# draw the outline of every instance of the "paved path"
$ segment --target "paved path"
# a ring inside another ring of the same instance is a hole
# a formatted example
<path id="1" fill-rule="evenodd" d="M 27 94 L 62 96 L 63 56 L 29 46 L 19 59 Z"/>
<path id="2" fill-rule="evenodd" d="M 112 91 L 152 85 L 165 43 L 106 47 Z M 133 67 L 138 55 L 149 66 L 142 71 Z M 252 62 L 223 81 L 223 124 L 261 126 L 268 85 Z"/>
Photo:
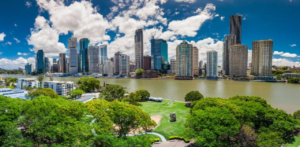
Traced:
<path id="1" fill-rule="evenodd" d="M 132 134 L 128 134 L 125 136 L 134 136 L 141 135 L 150 134 L 158 136 L 161 140 L 162 142 L 166 142 L 167 141 L 165 137 L 162 135 L 158 133 L 152 132 L 148 132 L 146 133 Z"/>

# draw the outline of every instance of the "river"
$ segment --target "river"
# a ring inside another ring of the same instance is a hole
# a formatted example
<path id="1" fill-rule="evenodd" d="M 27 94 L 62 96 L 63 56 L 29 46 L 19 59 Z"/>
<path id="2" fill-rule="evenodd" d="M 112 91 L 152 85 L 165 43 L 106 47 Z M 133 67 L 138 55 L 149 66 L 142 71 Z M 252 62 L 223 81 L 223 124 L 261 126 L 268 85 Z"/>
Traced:
<path id="1" fill-rule="evenodd" d="M 151 94 L 151 96 L 160 97 L 173 100 L 184 101 L 184 97 L 186 93 L 193 90 L 197 90 L 201 92 L 205 97 L 213 97 L 228 98 L 233 96 L 240 95 L 259 96 L 265 98 L 269 104 L 276 108 L 282 109 L 289 113 L 292 113 L 300 109 L 300 85 L 298 84 L 279 83 L 257 82 L 244 82 L 236 81 L 220 80 L 216 81 L 208 80 L 194 80 L 182 81 L 171 79 L 122 79 L 100 78 L 101 84 L 102 86 L 105 81 L 108 84 L 118 84 L 123 86 L 127 88 L 126 91 L 133 92 L 140 89 L 144 89 L 148 90 Z M 52 79 L 59 81 L 71 81 L 75 82 L 80 78 L 68 77 L 55 77 Z M 6 77 L 4 76 L 23 78 L 26 76 L 19 75 L 0 75 Z M 25 77 L 32 78 L 36 78 L 36 76 L 27 76 Z M 45 81 L 50 80 L 46 76 Z"/>

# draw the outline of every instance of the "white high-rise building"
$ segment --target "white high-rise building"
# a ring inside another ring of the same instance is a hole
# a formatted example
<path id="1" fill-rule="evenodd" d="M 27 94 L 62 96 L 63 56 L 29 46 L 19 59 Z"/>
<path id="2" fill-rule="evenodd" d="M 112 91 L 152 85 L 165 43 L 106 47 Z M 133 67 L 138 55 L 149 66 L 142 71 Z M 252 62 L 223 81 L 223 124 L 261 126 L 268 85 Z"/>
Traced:
<path id="1" fill-rule="evenodd" d="M 252 74 L 256 76 L 272 76 L 272 67 L 273 49 L 273 40 L 263 40 L 259 41 L 256 41 L 252 42 L 252 59 L 251 70 L 251 74 Z"/>
<path id="2" fill-rule="evenodd" d="M 89 72 L 90 74 L 95 73 L 99 73 L 100 71 L 100 63 L 99 65 L 100 57 L 100 53 L 99 46 L 89 46 L 88 53 Z"/>
<path id="3" fill-rule="evenodd" d="M 107 60 L 104 62 L 104 66 L 102 67 L 104 67 L 103 72 L 103 74 L 107 74 L 107 76 L 113 76 L 114 72 L 114 62 L 110 61 L 112 60 Z"/>
<path id="4" fill-rule="evenodd" d="M 50 88 L 54 90 L 58 95 L 65 96 L 69 95 L 69 92 L 73 90 L 74 88 L 74 84 L 73 82 L 57 81 L 49 81 L 47 82 L 43 82 L 42 84 L 42 88 Z"/>
<path id="5" fill-rule="evenodd" d="M 119 63 L 119 68 L 120 72 L 119 75 L 127 76 L 129 74 L 130 60 L 129 56 L 125 54 L 121 54 L 120 56 Z"/>
<path id="6" fill-rule="evenodd" d="M 176 70 L 177 66 L 176 59 L 171 59 L 170 63 L 171 61 L 171 74 L 176 74 Z"/>
<path id="7" fill-rule="evenodd" d="M 206 72 L 206 76 L 209 77 L 213 78 L 218 77 L 218 64 L 217 66 L 218 62 L 218 52 L 214 51 L 208 51 L 207 53 L 207 57 Z"/>
<path id="8" fill-rule="evenodd" d="M 193 47 L 193 72 L 194 76 L 198 76 L 199 74 L 199 64 L 198 63 L 199 57 L 198 53 L 199 55 L 199 51 L 197 47 Z"/>
<path id="9" fill-rule="evenodd" d="M 68 42 L 69 52 L 69 72 L 72 76 L 73 75 L 78 73 L 78 60 L 77 45 L 77 38 L 73 37 L 71 38 L 70 38 Z"/>

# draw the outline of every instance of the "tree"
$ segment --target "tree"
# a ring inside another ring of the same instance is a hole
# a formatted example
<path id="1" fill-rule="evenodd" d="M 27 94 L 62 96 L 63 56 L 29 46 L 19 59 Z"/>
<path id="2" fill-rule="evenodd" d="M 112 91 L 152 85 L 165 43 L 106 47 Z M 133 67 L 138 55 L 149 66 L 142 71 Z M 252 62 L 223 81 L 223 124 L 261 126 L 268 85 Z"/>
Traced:
<path id="1" fill-rule="evenodd" d="M 77 83 L 79 88 L 80 89 L 86 92 L 94 92 L 94 91 L 99 89 L 100 87 L 100 81 L 97 79 L 93 77 L 83 77 L 79 79 Z"/>
<path id="2" fill-rule="evenodd" d="M 34 99 L 34 98 L 42 95 L 51 97 L 52 98 L 58 98 L 58 95 L 57 94 L 53 89 L 49 88 L 45 88 L 43 89 L 38 89 L 31 91 L 27 94 L 26 93 L 26 98 L 29 99 Z"/>
<path id="3" fill-rule="evenodd" d="M 69 92 L 70 94 L 70 98 L 75 98 L 80 96 L 85 93 L 83 90 L 79 89 L 74 89 L 76 90 L 73 90 Z"/>
<path id="4" fill-rule="evenodd" d="M 116 100 L 120 100 L 124 97 L 125 91 L 123 87 L 119 85 L 107 85 L 100 95 L 100 98 L 104 99 L 111 102 L 112 101 Z"/>
<path id="5" fill-rule="evenodd" d="M 49 79 L 51 81 L 53 81 L 53 77 L 51 75 Z"/>
<path id="6" fill-rule="evenodd" d="M 136 75 L 137 77 L 141 77 L 143 72 L 145 71 L 142 69 L 136 69 Z"/>
<path id="7" fill-rule="evenodd" d="M 146 90 L 142 90 L 144 89 L 136 91 L 136 95 L 137 94 L 141 96 L 141 100 L 143 101 L 147 101 L 150 96 L 150 93 Z"/>
<path id="8" fill-rule="evenodd" d="M 27 86 L 23 86 L 23 90 L 24 89 L 28 91 L 31 91 L 35 89 L 34 87 Z"/>
<path id="9" fill-rule="evenodd" d="M 41 87 L 42 87 L 42 83 L 44 79 L 44 76 L 43 75 L 39 75 L 37 78 L 38 82 L 39 80 L 40 86 Z"/>
<path id="10" fill-rule="evenodd" d="M 294 112 L 293 117 L 296 119 L 300 119 L 300 110 L 296 110 L 298 111 Z"/>
<path id="11" fill-rule="evenodd" d="M 198 91 L 192 91 L 188 93 L 185 95 L 185 101 L 187 102 L 191 102 L 199 100 L 203 98 L 204 98 L 202 94 Z"/>
<path id="12" fill-rule="evenodd" d="M 288 81 L 288 83 L 293 83 L 298 84 L 300 82 L 300 78 L 289 78 Z"/>
<path id="13" fill-rule="evenodd" d="M 6 86 L 6 88 L 15 89 L 15 87 L 13 86 Z"/>
<path id="14" fill-rule="evenodd" d="M 11 84 L 17 83 L 18 78 L 17 80 L 17 78 L 7 77 L 5 78 L 4 79 L 6 87 L 7 86 L 11 86 Z"/>
<path id="15" fill-rule="evenodd" d="M 130 104 L 137 106 L 142 106 L 142 104 L 138 103 L 141 99 L 141 96 L 139 94 L 135 93 L 130 93 L 126 99 L 129 103 Z"/>

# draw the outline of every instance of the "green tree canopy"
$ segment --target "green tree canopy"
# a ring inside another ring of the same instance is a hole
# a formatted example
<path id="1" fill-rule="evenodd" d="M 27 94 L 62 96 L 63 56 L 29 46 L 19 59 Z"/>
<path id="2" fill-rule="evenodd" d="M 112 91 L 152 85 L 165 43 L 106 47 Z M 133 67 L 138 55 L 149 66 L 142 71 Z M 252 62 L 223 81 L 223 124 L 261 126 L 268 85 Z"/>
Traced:
<path id="1" fill-rule="evenodd" d="M 297 84 L 300 82 L 300 78 L 289 78 L 288 81 L 288 83 L 292 83 Z"/>
<path id="2" fill-rule="evenodd" d="M 185 95 L 185 101 L 187 102 L 191 102 L 199 100 L 203 98 L 204 98 L 202 94 L 198 91 L 192 91 L 188 93 Z"/>
<path id="3" fill-rule="evenodd" d="M 293 117 L 296 119 L 300 119 L 300 110 L 296 110 L 298 111 L 294 112 Z"/>
<path id="4" fill-rule="evenodd" d="M 70 96 L 70 98 L 75 98 L 80 96 L 85 93 L 83 90 L 79 89 L 75 89 L 69 92 Z"/>
<path id="5" fill-rule="evenodd" d="M 141 99 L 141 95 L 140 95 L 136 93 L 131 93 L 127 96 L 126 101 L 130 102 L 128 103 L 134 105 L 138 106 L 142 106 L 142 104 L 138 103 Z"/>
<path id="6" fill-rule="evenodd" d="M 146 90 L 142 89 L 137 91 L 136 90 L 136 94 L 140 95 L 141 96 L 141 100 L 143 101 L 147 101 L 150 96 L 150 93 Z"/>
<path id="7" fill-rule="evenodd" d="M 7 86 L 11 86 L 11 84 L 17 83 L 18 78 L 9 77 L 5 77 L 4 79 L 6 87 Z"/>
<path id="8" fill-rule="evenodd" d="M 141 77 L 143 72 L 145 71 L 142 69 L 136 69 L 136 75 L 137 77 Z"/>
<path id="9" fill-rule="evenodd" d="M 124 97 L 125 91 L 123 87 L 124 86 L 116 85 L 107 85 L 101 93 L 100 96 L 100 98 L 104 99 L 111 102 L 112 101 L 116 100 L 120 100 Z"/>
<path id="10" fill-rule="evenodd" d="M 44 79 L 44 76 L 43 75 L 39 75 L 37 78 L 38 82 L 39 80 L 40 86 L 41 87 L 42 87 L 42 83 Z"/>
<path id="11" fill-rule="evenodd" d="M 57 94 L 53 89 L 49 88 L 46 88 L 42 89 L 38 89 L 31 91 L 27 94 L 26 93 L 26 98 L 28 99 L 32 99 L 38 96 L 45 95 L 43 96 L 48 96 L 52 98 L 58 98 L 58 95 Z"/>
<path id="12" fill-rule="evenodd" d="M 80 89 L 86 92 L 94 92 L 95 90 L 99 90 L 100 86 L 100 80 L 97 79 L 93 77 L 83 77 L 79 79 L 77 83 L 79 87 L 79 89 Z"/>

